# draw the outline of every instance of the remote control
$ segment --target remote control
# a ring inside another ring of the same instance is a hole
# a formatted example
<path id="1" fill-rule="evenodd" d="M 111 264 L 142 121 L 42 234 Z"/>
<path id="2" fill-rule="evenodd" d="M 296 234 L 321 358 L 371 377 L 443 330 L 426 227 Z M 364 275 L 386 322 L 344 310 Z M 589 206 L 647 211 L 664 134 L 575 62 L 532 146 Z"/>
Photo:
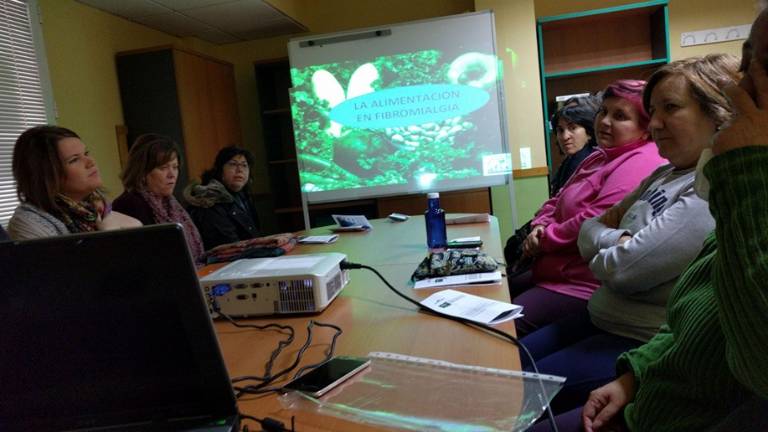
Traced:
<path id="1" fill-rule="evenodd" d="M 388 216 L 388 218 L 393 221 L 400 222 L 401 222 L 405 221 L 409 219 L 409 216 L 404 214 L 398 213 L 393 213 Z"/>

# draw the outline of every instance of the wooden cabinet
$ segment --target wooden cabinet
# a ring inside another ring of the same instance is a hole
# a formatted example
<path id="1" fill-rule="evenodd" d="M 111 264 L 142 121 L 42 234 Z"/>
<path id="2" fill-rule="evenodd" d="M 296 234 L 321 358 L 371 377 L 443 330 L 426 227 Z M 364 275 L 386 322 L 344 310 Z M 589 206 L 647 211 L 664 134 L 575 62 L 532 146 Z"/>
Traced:
<path id="1" fill-rule="evenodd" d="M 556 96 L 600 91 L 612 81 L 623 78 L 647 79 L 654 70 L 669 61 L 668 7 L 667 0 L 655 0 L 615 7 L 541 18 L 537 19 L 540 65 L 547 154 L 550 172 L 555 172 L 563 158 L 549 124 L 549 119 L 556 109 Z"/>
<path id="2" fill-rule="evenodd" d="M 123 111 L 129 146 L 137 136 L 146 133 L 158 133 L 169 136 L 181 146 L 183 167 L 177 187 L 177 194 L 192 179 L 198 179 L 203 171 L 211 167 L 218 151 L 225 146 L 241 144 L 241 132 L 238 113 L 233 68 L 231 64 L 199 54 L 168 47 L 160 47 L 146 50 L 118 53 L 116 59 Z"/>
<path id="3" fill-rule="evenodd" d="M 289 97 L 290 79 L 290 71 L 287 58 L 255 63 L 255 71 L 261 115 L 262 133 L 268 162 L 275 221 L 280 231 L 296 231 L 304 228 L 302 203 L 295 144 L 293 132 Z M 411 195 L 364 199 L 331 203 L 313 204 L 309 206 L 310 223 L 312 227 L 334 224 L 330 214 L 362 214 L 369 218 L 385 217 L 393 212 L 415 215 L 423 213 L 428 206 L 425 194 Z M 482 188 L 465 191 L 441 192 L 441 205 L 447 212 L 473 213 L 492 212 L 489 188 Z"/>

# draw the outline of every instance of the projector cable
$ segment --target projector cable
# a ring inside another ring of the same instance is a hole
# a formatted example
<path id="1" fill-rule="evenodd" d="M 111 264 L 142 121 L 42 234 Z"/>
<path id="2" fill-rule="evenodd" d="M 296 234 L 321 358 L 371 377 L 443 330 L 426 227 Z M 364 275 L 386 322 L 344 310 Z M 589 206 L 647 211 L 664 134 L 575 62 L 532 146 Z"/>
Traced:
<path id="1" fill-rule="evenodd" d="M 307 325 L 307 338 L 297 353 L 296 357 L 291 365 L 273 375 L 270 375 L 268 379 L 258 384 L 241 387 L 238 386 L 234 387 L 237 399 L 246 394 L 261 394 L 282 391 L 282 387 L 267 387 L 279 378 L 289 373 L 297 367 L 306 351 L 311 345 L 313 337 L 313 326 L 334 328 L 336 330 L 329 348 L 326 352 L 324 360 L 319 363 L 303 367 L 298 371 L 297 375 L 307 369 L 316 367 L 332 358 L 334 353 L 336 340 L 343 332 L 341 328 L 333 324 L 321 323 L 310 319 Z"/>
<path id="2" fill-rule="evenodd" d="M 261 330 L 266 330 L 277 329 L 277 331 L 287 333 L 287 338 L 280 340 L 276 349 L 272 351 L 270 357 L 265 366 L 265 372 L 264 376 L 244 376 L 232 378 L 230 382 L 234 383 L 251 380 L 264 382 L 271 381 L 272 377 L 271 373 L 274 362 L 284 349 L 292 343 L 295 337 L 295 330 L 290 326 L 274 323 L 261 325 L 245 323 L 241 323 L 221 311 L 214 295 L 208 296 L 213 309 L 220 317 L 225 319 L 234 326 L 238 328 Z"/>
<path id="3" fill-rule="evenodd" d="M 485 324 L 475 322 L 462 318 L 449 315 L 427 308 L 414 299 L 409 297 L 398 290 L 380 273 L 375 268 L 362 264 L 350 262 L 345 260 L 340 263 L 341 270 L 361 269 L 365 269 L 372 272 L 394 293 L 405 300 L 417 306 L 420 311 L 433 315 L 464 324 L 468 326 L 482 329 L 500 336 L 508 340 L 521 349 L 529 360 L 537 377 L 543 393 L 545 397 L 545 410 L 547 413 L 551 429 L 555 432 L 559 432 L 548 399 L 546 392 L 537 367 L 535 361 L 526 346 L 515 337 L 508 333 Z"/>
<path id="4" fill-rule="evenodd" d="M 294 374 L 294 379 L 301 375 L 306 370 L 315 368 L 331 359 L 335 351 L 336 343 L 343 330 L 337 325 L 310 320 L 307 325 L 307 339 L 299 350 L 293 363 L 288 367 L 272 375 L 272 369 L 275 361 L 284 348 L 290 345 L 296 336 L 293 327 L 274 323 L 263 325 L 241 323 L 221 311 L 215 295 L 209 295 L 210 304 L 215 312 L 236 327 L 261 330 L 276 329 L 281 332 L 286 331 L 289 337 L 280 341 L 277 348 L 271 353 L 270 358 L 265 366 L 264 376 L 243 376 L 232 378 L 230 382 L 234 384 L 245 381 L 262 381 L 258 384 L 242 386 L 232 386 L 238 399 L 246 394 L 262 394 L 281 391 L 283 387 L 267 387 L 282 376 L 287 374 L 296 368 L 312 342 L 314 326 L 330 328 L 336 330 L 326 351 L 324 359 L 320 362 L 302 367 Z"/>

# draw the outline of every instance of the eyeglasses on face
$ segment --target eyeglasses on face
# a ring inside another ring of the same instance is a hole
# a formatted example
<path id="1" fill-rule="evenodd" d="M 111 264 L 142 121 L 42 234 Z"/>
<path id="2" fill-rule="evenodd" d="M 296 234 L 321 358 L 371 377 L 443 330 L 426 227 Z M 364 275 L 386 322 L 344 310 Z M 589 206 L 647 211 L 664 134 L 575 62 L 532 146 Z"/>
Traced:
<path id="1" fill-rule="evenodd" d="M 225 163 L 225 167 L 235 170 L 238 168 L 245 170 L 249 170 L 249 166 L 247 162 L 242 162 L 230 161 Z"/>

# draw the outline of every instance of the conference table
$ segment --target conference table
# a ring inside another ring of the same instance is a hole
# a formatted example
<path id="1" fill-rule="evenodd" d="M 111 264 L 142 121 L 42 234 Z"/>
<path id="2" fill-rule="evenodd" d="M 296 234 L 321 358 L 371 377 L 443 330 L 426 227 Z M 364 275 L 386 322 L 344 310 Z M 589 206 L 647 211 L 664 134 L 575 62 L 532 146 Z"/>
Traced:
<path id="1" fill-rule="evenodd" d="M 275 361 L 273 371 L 281 370 L 292 363 L 307 334 L 306 327 L 309 320 L 335 324 L 344 330 L 336 344 L 335 355 L 363 356 L 375 351 L 396 353 L 482 367 L 520 370 L 518 349 L 505 339 L 460 323 L 418 312 L 416 306 L 395 295 L 370 270 L 349 270 L 350 282 L 338 297 L 321 314 L 272 316 L 240 321 L 255 324 L 278 323 L 293 326 L 296 332 L 296 339 Z M 394 222 L 387 219 L 373 220 L 370 232 L 342 232 L 335 243 L 318 245 L 299 245 L 289 254 L 306 254 L 324 252 L 340 252 L 346 254 L 349 261 L 370 266 L 380 271 L 401 293 L 420 301 L 440 289 L 414 290 L 409 282 L 411 274 L 427 254 L 424 216 L 414 216 L 404 222 Z M 269 356 L 284 335 L 274 331 L 235 328 L 231 323 L 219 319 L 215 324 L 229 376 L 262 375 Z M 289 424 L 293 415 L 297 431 L 368 431 L 387 430 L 383 427 L 358 423 L 302 410 L 291 410 L 283 407 L 275 393 L 257 396 L 245 395 L 239 399 L 239 408 L 242 413 L 261 418 L 269 416 Z M 503 255 L 497 220 L 491 216 L 488 223 L 447 225 L 448 238 L 480 236 L 484 243 L 481 250 L 503 263 Z M 334 331 L 324 327 L 314 327 L 312 345 L 303 356 L 299 366 L 315 363 L 323 359 Z M 506 277 L 496 285 L 450 287 L 469 293 L 506 302 L 510 302 Z M 328 226 L 300 233 L 306 235 L 322 235 L 331 233 Z M 514 335 L 514 322 L 508 321 L 495 327 Z"/>

